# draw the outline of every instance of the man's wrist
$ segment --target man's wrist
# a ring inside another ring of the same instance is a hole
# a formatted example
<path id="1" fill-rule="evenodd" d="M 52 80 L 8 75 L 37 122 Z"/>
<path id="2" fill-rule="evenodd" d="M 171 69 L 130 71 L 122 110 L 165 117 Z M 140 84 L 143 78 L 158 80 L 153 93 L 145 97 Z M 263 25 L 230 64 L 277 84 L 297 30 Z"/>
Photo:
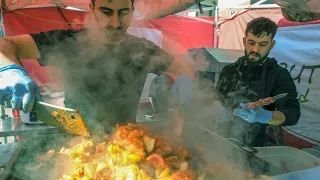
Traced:
<path id="1" fill-rule="evenodd" d="M 284 114 L 282 112 L 278 111 L 272 111 L 272 118 L 267 124 L 278 126 L 284 123 L 286 119 Z"/>
<path id="2" fill-rule="evenodd" d="M 273 117 L 272 115 L 272 111 L 264 110 L 264 113 L 263 111 L 262 116 L 260 122 L 261 123 L 265 124 L 271 121 Z"/>

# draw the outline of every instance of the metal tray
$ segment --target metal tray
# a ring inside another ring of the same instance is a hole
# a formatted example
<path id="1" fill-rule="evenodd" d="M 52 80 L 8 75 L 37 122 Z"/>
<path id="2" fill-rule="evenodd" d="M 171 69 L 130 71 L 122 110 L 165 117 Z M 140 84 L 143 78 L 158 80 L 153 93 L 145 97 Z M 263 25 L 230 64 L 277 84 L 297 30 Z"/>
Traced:
<path id="1" fill-rule="evenodd" d="M 283 146 L 274 146 L 270 147 L 258 147 L 257 149 L 258 151 L 257 156 L 258 156 L 266 160 L 271 163 L 277 167 L 278 167 L 289 173 L 295 172 L 312 168 L 320 166 L 320 159 L 302 150 L 296 148 Z"/>
<path id="2" fill-rule="evenodd" d="M 262 175 L 273 176 L 287 173 L 281 169 L 262 159 L 255 155 L 257 150 L 234 141 L 226 139 L 207 129 L 199 125 L 189 122 L 185 122 L 184 127 L 184 132 L 182 136 L 182 144 L 184 148 L 192 152 L 196 166 L 194 167 L 197 171 L 201 171 L 208 168 L 208 167 L 215 166 L 221 163 L 226 165 L 235 169 L 241 169 L 245 171 L 253 173 L 255 175 Z M 147 124 L 152 130 L 156 134 L 160 134 L 170 141 L 173 136 L 172 131 L 173 125 L 167 122 L 145 122 L 142 124 Z M 240 174 L 234 174 L 231 172 L 220 172 L 226 174 L 223 174 L 224 179 L 240 179 L 242 178 L 237 176 Z M 203 151 L 199 151 L 199 148 L 203 149 Z"/>

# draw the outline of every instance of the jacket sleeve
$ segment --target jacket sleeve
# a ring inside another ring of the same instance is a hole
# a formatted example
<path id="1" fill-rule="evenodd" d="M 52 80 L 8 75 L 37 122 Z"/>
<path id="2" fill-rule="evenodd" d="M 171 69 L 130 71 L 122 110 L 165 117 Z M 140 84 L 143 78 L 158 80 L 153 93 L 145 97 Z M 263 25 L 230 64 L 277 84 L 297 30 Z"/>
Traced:
<path id="1" fill-rule="evenodd" d="M 276 110 L 282 112 L 285 116 L 285 122 L 280 125 L 285 126 L 290 126 L 295 125 L 298 121 L 300 117 L 300 104 L 297 98 L 298 93 L 297 92 L 295 84 L 290 74 L 287 69 L 282 68 L 282 69 L 276 82 L 275 85 L 274 95 L 280 94 L 283 93 L 287 93 L 289 94 L 285 97 L 275 102 L 276 106 Z"/>
<path id="2" fill-rule="evenodd" d="M 160 75 L 170 67 L 174 60 L 174 56 L 171 55 L 162 49 L 152 42 L 147 42 L 148 47 L 150 56 L 150 61 L 148 66 L 148 70 L 150 73 L 154 73 L 158 75 Z"/>
<path id="3" fill-rule="evenodd" d="M 33 39 L 35 42 L 40 52 L 41 56 L 41 58 L 37 59 L 40 65 L 43 66 L 49 65 L 48 58 L 48 54 L 53 51 L 54 48 L 62 44 L 65 39 L 72 36 L 73 34 L 74 33 L 70 30 L 51 30 L 53 31 L 42 32 L 38 34 L 30 34 Z"/>
<path id="4" fill-rule="evenodd" d="M 220 73 L 217 84 L 216 83 L 216 87 L 215 89 L 219 96 L 226 96 L 226 95 L 228 92 L 230 88 L 229 86 L 230 86 L 228 82 L 228 76 L 227 78 L 229 66 L 225 66 Z"/>

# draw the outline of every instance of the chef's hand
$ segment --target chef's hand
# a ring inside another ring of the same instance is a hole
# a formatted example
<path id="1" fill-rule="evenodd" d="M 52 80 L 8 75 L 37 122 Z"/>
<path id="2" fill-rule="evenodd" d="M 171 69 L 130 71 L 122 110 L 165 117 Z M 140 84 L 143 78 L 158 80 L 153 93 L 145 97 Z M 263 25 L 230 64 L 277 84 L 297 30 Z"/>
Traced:
<path id="1" fill-rule="evenodd" d="M 272 120 L 272 112 L 264 109 L 261 107 L 260 107 L 253 109 L 248 108 L 248 106 L 242 103 L 240 105 L 241 108 L 238 108 L 234 109 L 233 114 L 237 116 L 250 123 L 254 123 L 257 122 L 264 124 L 265 124 Z"/>
<path id="2" fill-rule="evenodd" d="M 42 101 L 39 88 L 35 82 L 29 77 L 26 70 L 22 67 L 15 65 L 11 65 L 0 68 L 0 103 L 7 106 L 17 110 L 22 110 L 26 112 L 30 112 L 33 108 L 35 101 Z"/>

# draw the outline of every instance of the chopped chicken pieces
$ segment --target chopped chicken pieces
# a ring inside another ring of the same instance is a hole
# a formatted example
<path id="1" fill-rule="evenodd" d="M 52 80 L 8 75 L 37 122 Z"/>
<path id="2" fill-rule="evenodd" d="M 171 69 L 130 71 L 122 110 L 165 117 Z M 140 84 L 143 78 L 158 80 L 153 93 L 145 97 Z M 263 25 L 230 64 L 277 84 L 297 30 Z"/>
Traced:
<path id="1" fill-rule="evenodd" d="M 146 147 L 147 152 L 151 152 L 154 148 L 155 142 L 156 140 L 152 138 L 148 137 L 150 136 L 144 135 L 143 137 L 143 141 Z"/>
<path id="2" fill-rule="evenodd" d="M 129 124 L 126 126 L 118 126 L 115 134 L 108 143 L 106 142 L 96 143 L 92 140 L 85 140 L 69 149 L 65 147 L 62 148 L 59 153 L 67 155 L 71 162 L 71 168 L 59 180 L 107 180 L 111 179 L 118 180 L 174 180 L 182 178 L 188 180 L 196 179 L 194 171 L 188 170 L 188 160 L 192 154 L 182 148 L 174 148 L 161 137 L 154 137 L 151 132 L 147 127 L 142 125 Z"/>
<path id="3" fill-rule="evenodd" d="M 25 166 L 28 171 L 38 171 L 42 166 L 42 162 L 52 158 L 59 162 L 56 167 L 58 167 L 55 172 L 59 180 L 204 180 L 206 173 L 198 174 L 192 168 L 189 161 L 192 157 L 192 153 L 183 148 L 171 146 L 163 137 L 155 137 L 147 127 L 142 125 L 129 124 L 126 126 L 118 126 L 116 133 L 108 138 L 108 142 L 101 142 L 97 143 L 92 139 L 83 139 L 80 143 L 71 145 L 72 148 L 62 147 L 60 151 L 56 153 L 53 149 L 42 155 L 36 156 L 35 161 L 41 163 Z M 211 166 L 205 171 L 219 179 L 218 172 L 227 169 L 234 172 L 235 170 L 228 166 L 220 163 L 215 166 Z M 256 177 L 249 172 L 245 175 L 250 179 Z M 68 163 L 60 160 L 67 159 Z M 268 176 L 261 175 L 260 179 Z"/>

